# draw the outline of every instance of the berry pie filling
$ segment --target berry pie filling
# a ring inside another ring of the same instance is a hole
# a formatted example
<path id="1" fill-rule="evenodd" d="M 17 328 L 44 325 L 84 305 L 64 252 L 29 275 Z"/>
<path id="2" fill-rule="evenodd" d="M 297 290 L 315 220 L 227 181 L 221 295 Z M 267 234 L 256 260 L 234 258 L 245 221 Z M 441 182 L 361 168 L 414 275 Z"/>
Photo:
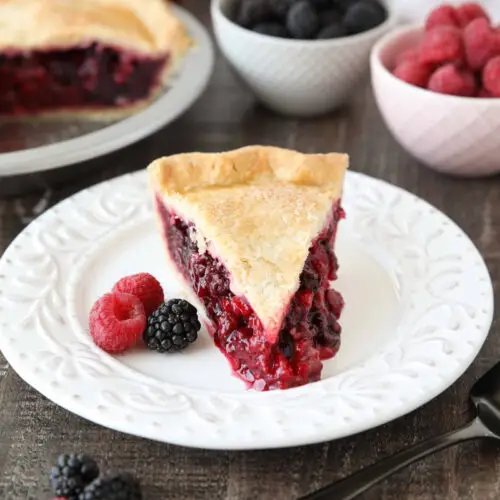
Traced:
<path id="1" fill-rule="evenodd" d="M 168 61 L 169 56 L 152 57 L 108 45 L 92 43 L 88 45 L 69 48 L 55 48 L 47 50 L 18 51 L 10 50 L 0 53 L 0 114 L 20 115 L 67 109 L 84 108 L 97 110 L 108 107 L 126 107 L 150 98 L 161 82 L 161 76 Z"/>
<path id="2" fill-rule="evenodd" d="M 300 285 L 290 302 L 279 333 L 277 342 L 270 343 L 261 321 L 244 297 L 234 295 L 230 288 L 231 276 L 222 262 L 207 250 L 200 251 L 192 235 L 196 228 L 169 209 L 157 198 L 156 203 L 162 221 L 165 240 L 172 259 L 180 272 L 192 287 L 203 304 L 212 323 L 209 330 L 217 346 L 229 361 L 234 372 L 250 387 L 257 390 L 285 389 L 320 380 L 322 361 L 333 357 L 339 349 L 341 328 L 339 322 L 344 303 L 341 295 L 330 287 L 330 282 L 336 279 L 338 267 L 334 246 L 338 221 L 345 215 L 339 203 L 333 207 L 331 216 L 321 233 L 312 242 L 304 267 L 300 275 Z"/>

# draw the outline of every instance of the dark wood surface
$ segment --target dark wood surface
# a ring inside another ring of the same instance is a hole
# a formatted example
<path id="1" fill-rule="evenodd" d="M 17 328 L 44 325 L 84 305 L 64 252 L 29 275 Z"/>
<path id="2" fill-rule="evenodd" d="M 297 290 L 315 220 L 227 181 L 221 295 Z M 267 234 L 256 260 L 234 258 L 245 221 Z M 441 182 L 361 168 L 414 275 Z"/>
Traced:
<path id="1" fill-rule="evenodd" d="M 23 382 L 0 356 L 0 500 L 49 499 L 47 472 L 56 456 L 66 450 L 87 451 L 109 467 L 135 471 L 143 482 L 146 500 L 188 499 L 269 500 L 293 499 L 354 471 L 410 444 L 463 424 L 470 416 L 467 395 L 472 382 L 500 357 L 500 341 L 494 324 L 490 337 L 475 363 L 458 382 L 436 399 L 408 416 L 363 434 L 328 443 L 292 449 L 250 452 L 218 452 L 188 449 L 151 442 L 102 428 L 65 411 L 47 400 Z M 209 89 L 192 109 L 174 123 L 147 140 L 91 164 L 74 168 L 78 178 L 54 188 L 43 177 L 34 179 L 36 184 L 46 186 L 45 190 L 0 201 L 0 252 L 4 249 L 37 213 L 63 198 L 100 180 L 143 167 L 152 159 L 160 155 L 189 150 L 218 151 L 255 143 L 273 144 L 313 152 L 344 151 L 350 154 L 353 169 L 387 180 L 424 198 L 446 213 L 466 231 L 483 254 L 494 280 L 497 298 L 500 279 L 500 182 L 497 178 L 486 180 L 459 180 L 441 176 L 419 165 L 395 143 L 380 118 L 368 82 L 345 109 L 318 120 L 298 121 L 279 117 L 257 106 L 252 97 L 238 83 L 220 57 Z M 456 499 L 491 500 L 500 498 L 500 447 L 487 443 L 471 443 L 447 450 L 399 473 L 363 497 L 368 500 L 389 499 Z M 208 23 L 208 1 L 189 0 L 184 3 Z"/>

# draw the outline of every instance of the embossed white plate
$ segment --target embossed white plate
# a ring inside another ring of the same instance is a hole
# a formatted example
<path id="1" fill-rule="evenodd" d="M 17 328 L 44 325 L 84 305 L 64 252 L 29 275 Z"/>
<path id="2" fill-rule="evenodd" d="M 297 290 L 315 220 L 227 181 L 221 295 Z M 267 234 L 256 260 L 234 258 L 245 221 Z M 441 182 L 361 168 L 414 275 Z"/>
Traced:
<path id="1" fill-rule="evenodd" d="M 187 10 L 177 5 L 173 5 L 174 12 L 184 24 L 194 42 L 194 46 L 183 59 L 173 75 L 168 87 L 154 102 L 145 109 L 125 119 L 110 123 L 94 121 L 68 120 L 45 122 L 0 122 L 0 176 L 8 176 L 38 172 L 86 161 L 120 149 L 152 134 L 162 127 L 170 123 L 187 110 L 204 91 L 212 74 L 214 63 L 214 51 L 212 41 L 205 27 Z"/>
<path id="2" fill-rule="evenodd" d="M 348 303 L 343 316 L 343 344 L 337 358 L 326 363 L 322 381 L 289 391 L 260 393 L 246 390 L 241 382 L 231 376 L 227 362 L 203 331 L 198 342 L 182 354 L 162 355 L 142 349 L 114 358 L 94 347 L 86 331 L 87 315 L 94 301 L 124 275 L 141 271 L 153 272 L 163 283 L 169 296 L 183 294 L 165 270 L 163 252 L 148 198 L 144 171 L 101 184 L 77 194 L 45 213 L 18 236 L 0 260 L 0 349 L 19 375 L 44 395 L 74 413 L 105 426 L 136 435 L 187 446 L 221 449 L 248 449 L 299 445 L 338 438 L 377 426 L 418 408 L 452 384 L 471 363 L 488 334 L 493 312 L 492 284 L 483 260 L 470 240 L 452 221 L 425 202 L 393 186 L 357 173 L 348 173 L 344 203 L 348 218 L 341 225 L 337 247 L 341 267 L 338 287 Z"/>

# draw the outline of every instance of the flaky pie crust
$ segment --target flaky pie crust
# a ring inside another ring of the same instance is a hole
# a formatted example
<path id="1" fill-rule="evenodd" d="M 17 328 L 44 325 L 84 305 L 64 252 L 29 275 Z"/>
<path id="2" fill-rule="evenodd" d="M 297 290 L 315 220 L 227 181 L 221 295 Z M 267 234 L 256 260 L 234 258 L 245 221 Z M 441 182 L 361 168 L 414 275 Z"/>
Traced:
<path id="1" fill-rule="evenodd" d="M 262 321 L 270 337 L 277 335 L 290 301 L 299 286 L 299 278 L 313 240 L 330 220 L 333 205 L 340 199 L 349 156 L 342 154 L 303 154 L 296 151 L 264 146 L 252 146 L 220 154 L 198 153 L 184 154 L 158 159 L 148 167 L 151 186 L 155 195 L 159 197 L 165 205 L 196 226 L 196 236 L 199 249 L 205 246 L 225 264 L 232 276 L 231 289 L 236 295 L 244 295 Z"/>
<path id="2" fill-rule="evenodd" d="M 177 60 L 190 45 L 190 40 L 183 25 L 172 12 L 170 4 L 167 0 L 0 0 L 0 50 L 25 50 L 58 47 L 69 47 L 95 41 L 127 48 L 148 55 L 162 55 L 168 52 Z"/>

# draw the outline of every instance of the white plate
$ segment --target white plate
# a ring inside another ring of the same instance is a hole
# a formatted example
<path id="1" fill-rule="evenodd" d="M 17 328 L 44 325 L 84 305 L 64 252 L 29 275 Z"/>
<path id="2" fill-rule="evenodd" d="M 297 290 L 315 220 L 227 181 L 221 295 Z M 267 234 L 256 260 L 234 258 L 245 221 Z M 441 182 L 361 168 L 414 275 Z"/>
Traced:
<path id="1" fill-rule="evenodd" d="M 175 14 L 181 19 L 195 43 L 193 47 L 182 61 L 165 92 L 147 108 L 126 119 L 110 124 L 88 121 L 37 123 L 0 123 L 0 151 L 12 151 L 0 154 L 0 176 L 8 176 L 43 171 L 92 159 L 122 148 L 150 135 L 171 122 L 188 109 L 202 93 L 207 85 L 214 67 L 214 52 L 212 40 L 204 26 L 191 14 L 182 7 L 174 5 Z"/>
<path id="2" fill-rule="evenodd" d="M 148 199 L 144 171 L 95 186 L 76 195 L 48 211 L 21 233 L 0 259 L 0 349 L 21 377 L 51 400 L 82 417 L 123 432 L 187 446 L 220 449 L 249 449 L 300 445 L 338 438 L 377 426 L 409 412 L 441 393 L 462 374 L 477 354 L 486 337 L 493 318 L 493 287 L 483 260 L 470 240 L 452 221 L 425 202 L 396 187 L 357 173 L 348 173 L 344 205 L 349 218 L 341 224 L 337 247 L 341 267 L 338 287 L 348 303 L 343 316 L 343 344 L 337 358 L 326 363 L 322 381 L 296 389 L 259 393 L 245 390 L 242 383 L 230 375 L 228 364 L 205 333 L 187 352 L 169 356 L 141 350 L 118 357 L 108 356 L 93 345 L 86 331 L 87 316 L 93 302 L 124 275 L 145 270 L 157 276 L 167 288 L 169 296 L 182 294 L 165 269 L 163 252 Z"/>

